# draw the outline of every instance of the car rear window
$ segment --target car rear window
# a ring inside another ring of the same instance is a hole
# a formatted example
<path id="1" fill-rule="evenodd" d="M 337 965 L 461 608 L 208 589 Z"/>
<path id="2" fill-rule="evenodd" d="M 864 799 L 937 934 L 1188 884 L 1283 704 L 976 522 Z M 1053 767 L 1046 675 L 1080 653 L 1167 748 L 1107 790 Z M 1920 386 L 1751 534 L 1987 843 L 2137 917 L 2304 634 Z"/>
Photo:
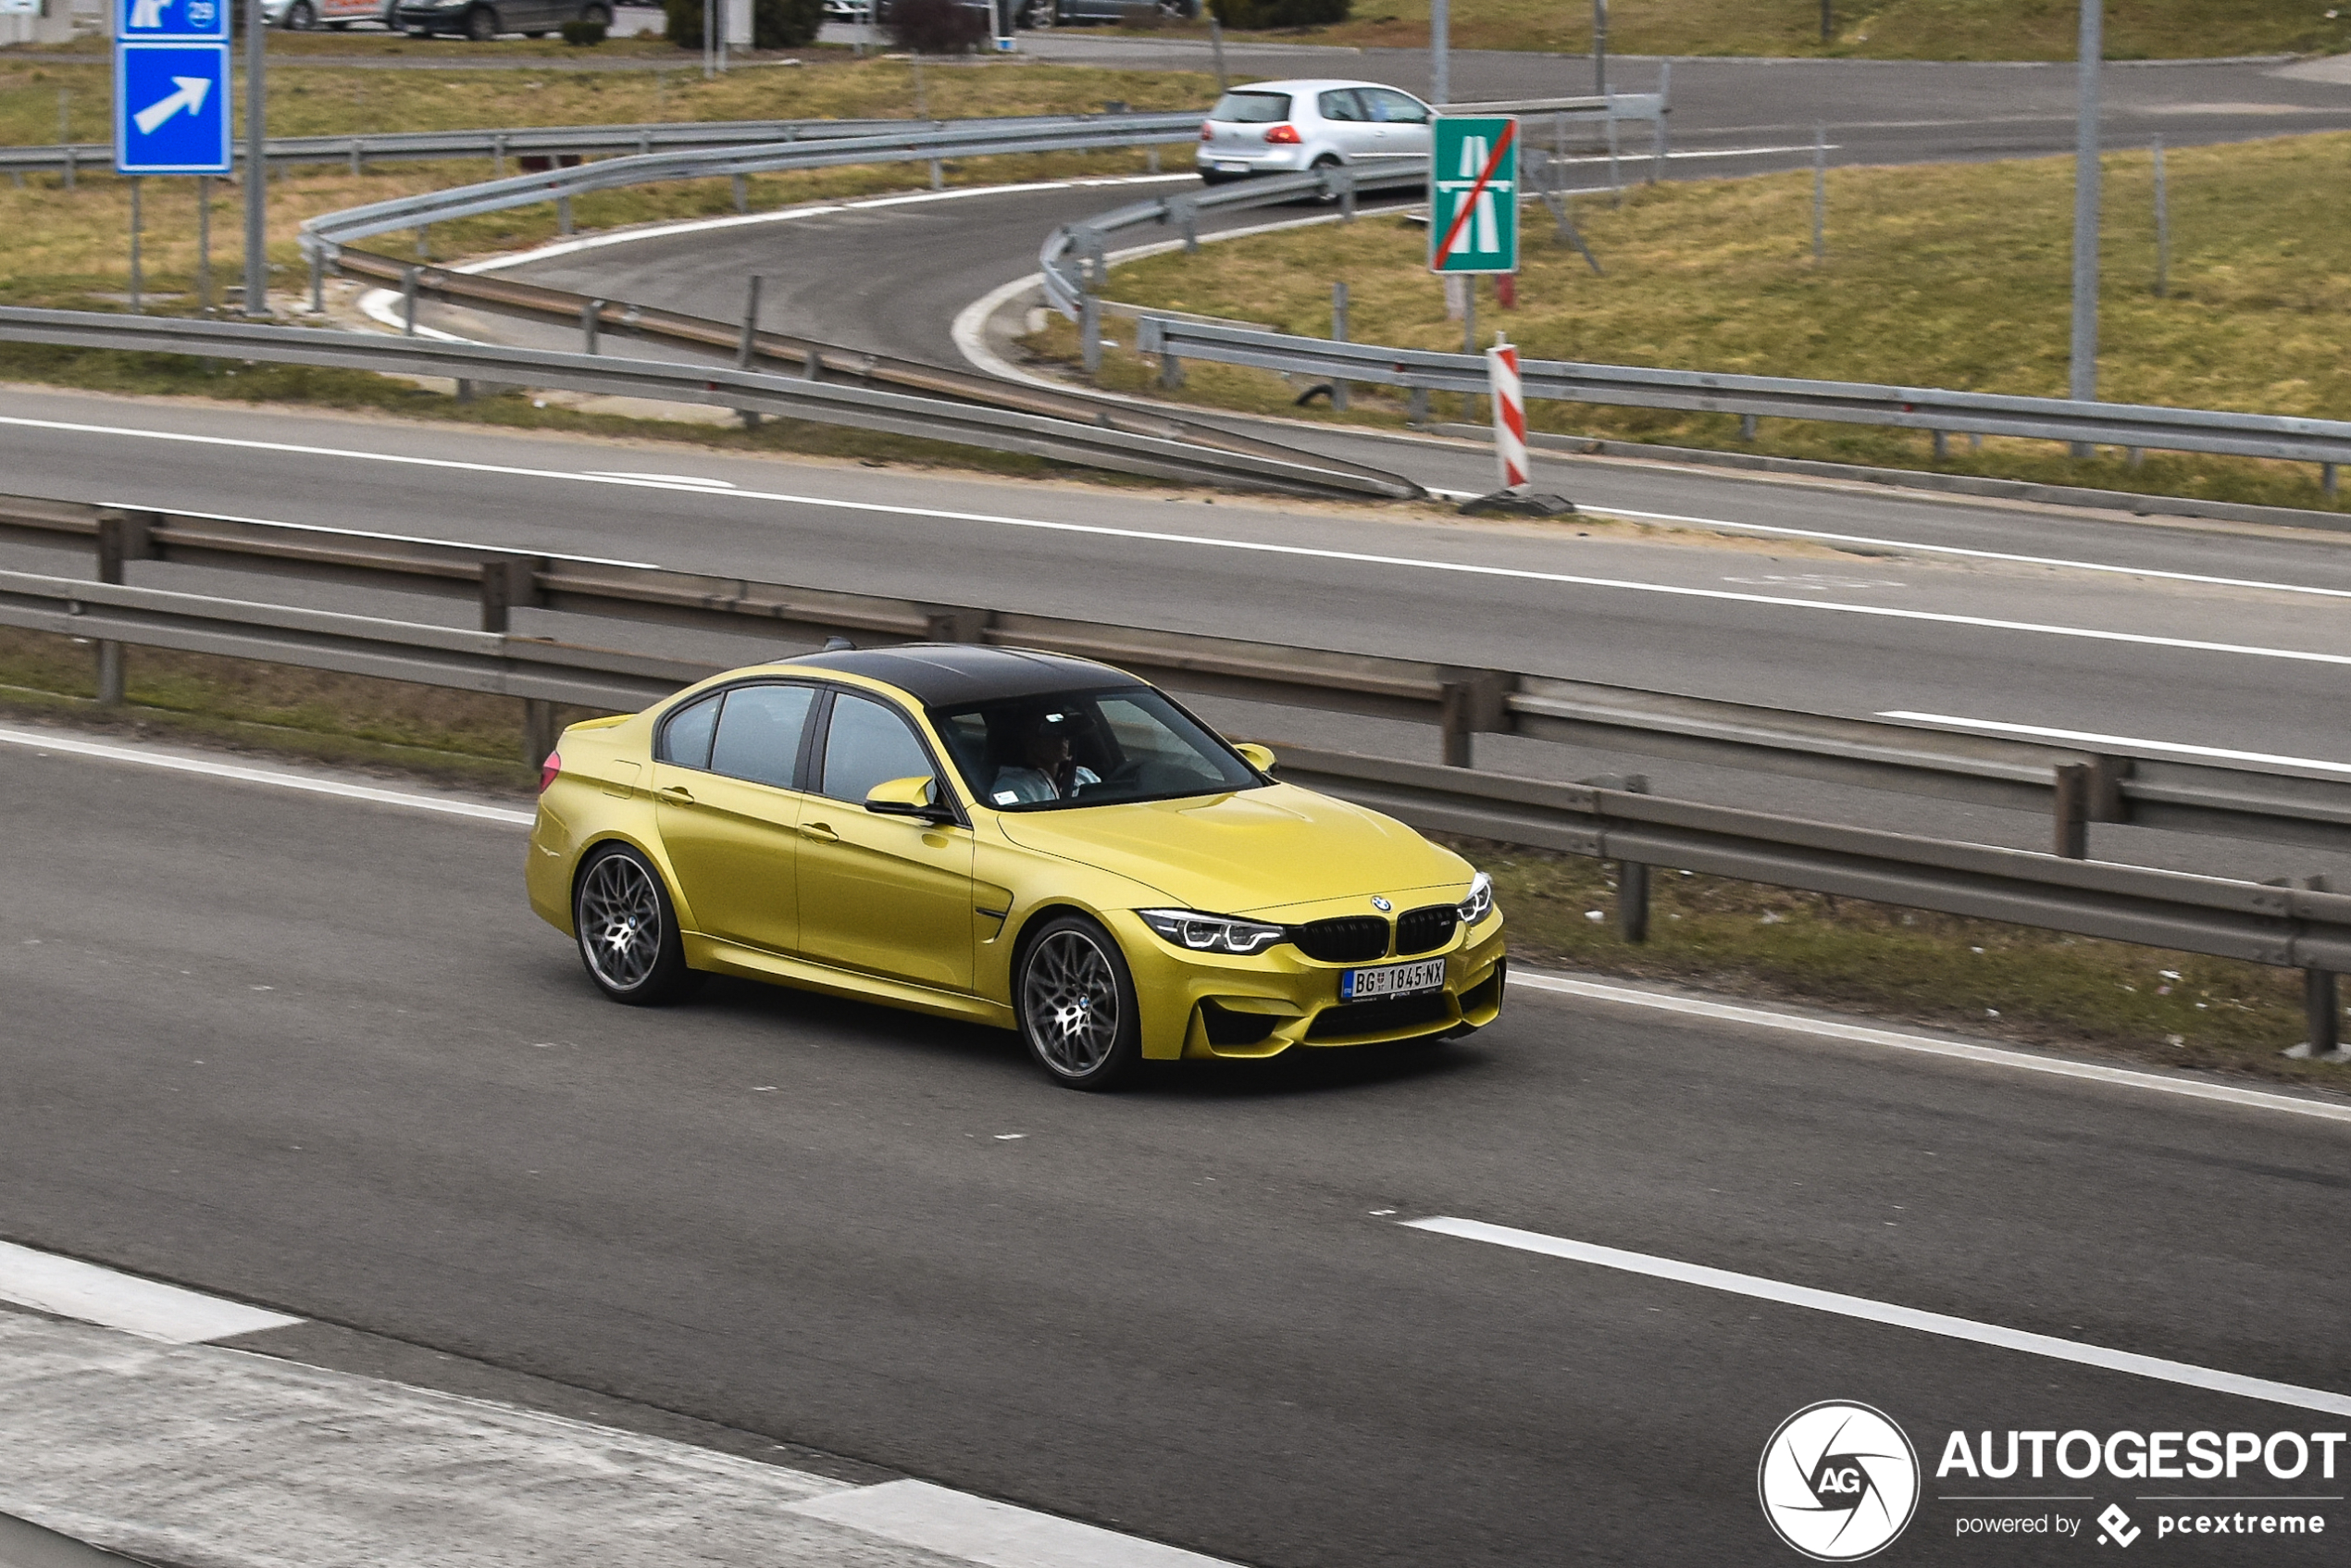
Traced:
<path id="1" fill-rule="evenodd" d="M 1274 123 L 1290 118 L 1290 97 L 1285 93 L 1237 91 L 1225 93 L 1212 108 L 1208 117 L 1212 120 L 1237 123 Z"/>

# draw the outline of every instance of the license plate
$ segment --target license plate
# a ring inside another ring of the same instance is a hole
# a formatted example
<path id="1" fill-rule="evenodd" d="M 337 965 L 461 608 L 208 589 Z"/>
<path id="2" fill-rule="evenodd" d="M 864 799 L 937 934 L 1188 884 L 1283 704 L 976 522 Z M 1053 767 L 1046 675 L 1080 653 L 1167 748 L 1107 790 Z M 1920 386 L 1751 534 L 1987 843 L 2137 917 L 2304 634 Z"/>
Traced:
<path id="1" fill-rule="evenodd" d="M 1219 162 L 1214 166 L 1219 173 L 1241 174 L 1249 172 L 1250 168 L 1249 164 L 1238 162 Z"/>
<path id="2" fill-rule="evenodd" d="M 1340 977 L 1339 1000 L 1349 1002 L 1391 997 L 1441 989 L 1446 977 L 1446 962 L 1441 957 L 1402 964 L 1343 971 Z"/>

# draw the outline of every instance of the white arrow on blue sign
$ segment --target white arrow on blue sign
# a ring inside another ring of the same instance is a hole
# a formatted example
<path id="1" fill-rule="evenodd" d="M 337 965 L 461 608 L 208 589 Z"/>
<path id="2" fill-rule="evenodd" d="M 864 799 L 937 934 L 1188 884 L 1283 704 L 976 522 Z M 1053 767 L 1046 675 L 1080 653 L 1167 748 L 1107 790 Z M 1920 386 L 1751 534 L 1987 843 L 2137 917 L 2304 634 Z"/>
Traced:
<path id="1" fill-rule="evenodd" d="M 231 166 L 228 44 L 118 43 L 116 51 L 116 169 L 124 175 L 229 173 Z"/>
<path id="2" fill-rule="evenodd" d="M 115 0 L 115 38 L 118 41 L 227 41 L 230 36 L 230 0 Z"/>

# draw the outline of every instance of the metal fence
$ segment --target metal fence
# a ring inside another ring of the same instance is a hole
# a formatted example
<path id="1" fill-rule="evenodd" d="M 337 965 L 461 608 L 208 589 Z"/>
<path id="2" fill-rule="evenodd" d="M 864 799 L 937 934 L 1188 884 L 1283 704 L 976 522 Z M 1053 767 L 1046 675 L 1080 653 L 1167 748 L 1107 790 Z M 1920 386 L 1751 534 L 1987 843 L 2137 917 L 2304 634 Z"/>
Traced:
<path id="1" fill-rule="evenodd" d="M 514 128 L 271 138 L 265 143 L 264 162 L 271 168 L 340 164 L 357 173 L 372 163 L 489 158 L 501 168 L 507 158 L 606 156 L 769 144 L 780 142 L 881 134 L 945 123 L 891 119 L 805 119 Z M 0 147 L 0 172 L 111 173 L 114 148 L 107 143 Z M 242 164 L 246 154 L 241 143 L 232 155 Z"/>
<path id="2" fill-rule="evenodd" d="M 517 603 L 689 624 L 730 623 L 1029 645 L 1106 659 L 1177 690 L 1380 711 L 1449 703 L 1454 670 L 745 582 L 377 536 L 299 528 L 271 539 L 274 525 L 19 500 L 0 504 L 0 528 L 35 535 L 90 533 L 106 576 L 135 558 L 161 558 L 380 581 L 385 576 L 480 596 L 489 626 L 474 630 L 33 573 L 0 572 L 0 624 L 96 641 L 116 651 L 112 695 L 119 701 L 122 644 L 178 649 L 519 697 L 531 713 L 531 753 L 553 747 L 553 703 L 632 711 L 717 669 L 711 665 L 513 636 L 504 623 Z M 2217 878 L 1878 831 L 1603 788 L 1284 746 L 1276 763 L 1282 778 L 1385 811 L 1416 827 L 1616 861 L 1628 869 L 1657 865 L 2306 971 L 2312 1052 L 2331 1051 L 2339 1038 L 2335 975 L 2351 967 L 2351 895 Z M 1645 877 L 1624 877 L 1628 936 L 1646 915 Z"/>
<path id="3" fill-rule="evenodd" d="M 1421 493 L 1410 481 L 1342 460 L 1235 438 L 1212 446 L 1192 440 L 1191 428 L 1138 416 L 1113 424 L 1074 413 L 992 406 L 861 384 L 740 368 L 233 322 L 0 306 L 0 342 L 202 355 L 451 379 L 463 399 L 478 386 L 514 384 L 711 405 L 752 415 L 773 415 L 1045 458 L 1188 483 L 1209 483 L 1309 496 L 1395 499 Z"/>
<path id="4" fill-rule="evenodd" d="M 2101 753 L 1878 720 L 1810 714 L 1509 671 L 1117 626 L 349 530 L 23 497 L 0 497 L 0 538 L 93 551 L 100 579 L 121 584 L 126 562 L 147 560 L 292 576 L 478 601 L 482 632 L 504 634 L 515 607 L 818 641 L 835 633 L 875 641 L 939 641 L 1018 645 L 1101 659 L 1182 692 L 1434 726 L 1448 764 L 1465 768 L 1481 733 L 1668 758 L 2050 815 L 2053 850 L 2062 858 L 2084 858 L 2089 822 L 2121 823 L 2351 852 L 2351 781 L 2284 769 L 2236 769 L 2126 753 Z M 512 684 L 476 687 L 528 697 L 547 694 Z"/>

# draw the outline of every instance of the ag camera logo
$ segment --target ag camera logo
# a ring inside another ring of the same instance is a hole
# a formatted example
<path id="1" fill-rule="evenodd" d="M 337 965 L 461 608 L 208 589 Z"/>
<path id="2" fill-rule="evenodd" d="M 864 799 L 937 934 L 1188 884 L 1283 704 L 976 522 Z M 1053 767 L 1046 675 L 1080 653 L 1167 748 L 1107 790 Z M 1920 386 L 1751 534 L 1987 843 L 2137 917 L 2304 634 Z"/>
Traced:
<path id="1" fill-rule="evenodd" d="M 1842 1562 L 1868 1558 L 1893 1542 L 1911 1522 L 1921 1496 L 1921 1465 L 1914 1449 L 1901 1428 L 1883 1412 L 1865 1405 L 1832 1400 L 1809 1406 L 1787 1418 L 1767 1441 L 1758 1473 L 1759 1496 L 1767 1520 L 1786 1545 L 1813 1561 Z"/>

